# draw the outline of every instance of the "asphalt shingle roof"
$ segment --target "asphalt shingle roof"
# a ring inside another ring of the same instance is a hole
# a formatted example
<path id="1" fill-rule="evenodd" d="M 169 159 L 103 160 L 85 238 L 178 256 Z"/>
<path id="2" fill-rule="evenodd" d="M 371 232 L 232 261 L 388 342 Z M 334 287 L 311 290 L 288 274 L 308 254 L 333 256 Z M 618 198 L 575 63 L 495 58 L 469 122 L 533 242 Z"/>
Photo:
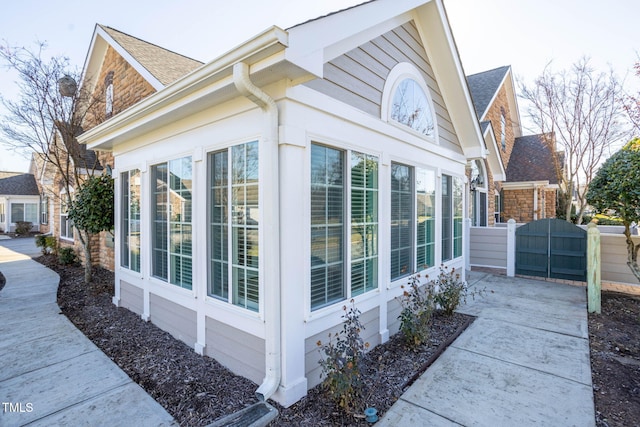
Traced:
<path id="1" fill-rule="evenodd" d="M 479 119 L 482 119 L 482 117 L 499 88 L 510 66 L 503 66 L 495 69 L 467 76 L 467 80 L 471 94 L 473 104 Z"/>
<path id="2" fill-rule="evenodd" d="M 552 153 L 544 141 L 542 133 L 538 135 L 532 135 L 516 138 L 508 166 L 507 171 L 507 182 L 514 182 L 547 181 L 551 184 L 558 184 Z"/>
<path id="3" fill-rule="evenodd" d="M 165 86 L 175 81 L 203 65 L 203 63 L 150 43 L 109 27 L 100 25 L 100 27 L 106 32 L 121 46 L 130 54 L 148 71 Z"/>
<path id="4" fill-rule="evenodd" d="M 39 195 L 37 184 L 34 176 L 35 175 L 21 172 L 0 172 L 0 195 L 31 195 L 35 196 Z"/>

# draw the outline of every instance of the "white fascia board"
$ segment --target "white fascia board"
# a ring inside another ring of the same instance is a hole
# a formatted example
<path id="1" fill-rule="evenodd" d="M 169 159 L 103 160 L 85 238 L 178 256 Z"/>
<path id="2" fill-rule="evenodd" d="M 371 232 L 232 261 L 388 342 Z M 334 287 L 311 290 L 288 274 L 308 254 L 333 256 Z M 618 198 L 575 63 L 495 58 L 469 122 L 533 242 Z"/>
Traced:
<path id="1" fill-rule="evenodd" d="M 163 88 L 165 86 L 143 66 L 127 51 L 116 41 L 101 27 L 98 25 L 96 28 L 96 34 L 102 38 L 122 57 L 130 64 L 131 64 L 136 71 L 157 91 Z"/>
<path id="2" fill-rule="evenodd" d="M 92 93 L 96 84 L 97 74 L 102 65 L 107 47 L 107 43 L 104 38 L 98 35 L 99 28 L 103 32 L 98 24 L 96 24 L 90 45 L 87 52 L 79 86 L 79 90 L 83 90 L 84 86 L 88 84 L 89 86 L 86 90 L 87 93 Z"/>
<path id="3" fill-rule="evenodd" d="M 78 137 L 78 143 L 87 144 L 88 149 L 112 149 L 111 142 L 117 137 L 122 137 L 131 131 L 162 116 L 167 115 L 216 91 L 223 87 L 232 85 L 232 67 L 235 63 L 243 61 L 261 62 L 260 67 L 265 68 L 264 57 L 274 56 L 276 62 L 282 61 L 282 55 L 277 54 L 286 48 L 288 41 L 287 33 L 283 30 L 274 26 L 259 34 L 243 44 L 197 69 L 152 95 L 137 103 L 121 113 L 84 133 Z"/>
<path id="4" fill-rule="evenodd" d="M 290 45 L 286 53 L 286 60 L 306 70 L 319 78 L 323 78 L 323 66 L 325 62 L 329 61 L 358 46 L 406 22 L 411 19 L 410 11 L 432 0 L 377 0 L 366 3 L 295 26 L 288 29 Z"/>
<path id="5" fill-rule="evenodd" d="M 503 165 L 501 155 L 500 157 L 498 144 L 491 124 L 488 124 L 484 137 L 486 147 L 491 147 L 488 151 L 487 159 L 493 176 L 494 181 L 506 181 L 506 172 Z"/>
<path id="6" fill-rule="evenodd" d="M 502 182 L 502 188 L 509 190 L 526 189 L 532 189 L 542 187 L 557 188 L 557 185 L 550 185 L 548 180 L 543 181 L 536 181 L 514 182 Z"/>
<path id="7" fill-rule="evenodd" d="M 463 151 L 468 158 L 486 158 L 486 152 L 479 122 L 471 98 L 466 79 L 450 27 L 448 23 L 442 0 L 435 0 L 423 5 L 415 10 L 415 20 L 424 46 L 430 59 L 435 76 L 440 86 L 443 98 L 447 107 Z"/>

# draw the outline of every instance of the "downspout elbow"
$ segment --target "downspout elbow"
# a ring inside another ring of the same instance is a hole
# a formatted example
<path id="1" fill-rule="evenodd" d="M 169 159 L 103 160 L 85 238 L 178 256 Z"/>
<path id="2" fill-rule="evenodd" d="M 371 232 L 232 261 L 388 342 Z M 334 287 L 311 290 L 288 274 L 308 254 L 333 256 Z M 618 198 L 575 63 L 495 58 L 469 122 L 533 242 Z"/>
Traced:
<path id="1" fill-rule="evenodd" d="M 275 286 L 269 286 L 269 291 L 265 293 L 265 377 L 256 392 L 259 401 L 266 401 L 277 391 L 281 380 L 281 320 L 280 307 L 281 295 L 279 271 L 279 258 L 267 269 L 270 278 L 267 282 Z M 233 78 L 234 84 L 238 91 L 261 108 L 267 115 L 268 122 L 265 127 L 269 129 L 265 137 L 266 141 L 264 145 L 268 147 L 264 152 L 271 157 L 267 159 L 269 164 L 270 182 L 277 185 L 279 171 L 278 164 L 279 120 L 277 104 L 270 96 L 252 82 L 249 75 L 249 66 L 245 63 L 240 62 L 235 64 L 233 68 Z M 275 224 L 271 224 L 265 233 L 270 235 L 264 239 L 277 247 L 271 254 L 279 254 L 279 221 L 278 200 L 270 200 L 271 209 L 269 217 Z M 275 191 L 276 198 L 279 192 Z"/>

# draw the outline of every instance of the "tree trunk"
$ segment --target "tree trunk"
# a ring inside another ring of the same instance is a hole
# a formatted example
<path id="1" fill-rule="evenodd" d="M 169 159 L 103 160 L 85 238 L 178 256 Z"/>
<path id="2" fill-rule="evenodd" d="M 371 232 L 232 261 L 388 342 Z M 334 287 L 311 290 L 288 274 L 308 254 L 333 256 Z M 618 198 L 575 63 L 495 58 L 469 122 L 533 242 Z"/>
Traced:
<path id="1" fill-rule="evenodd" d="M 628 255 L 628 259 L 627 264 L 639 282 L 640 280 L 640 267 L 638 266 L 637 259 L 638 252 L 640 248 L 640 245 L 636 246 L 633 241 L 631 237 L 630 228 L 630 224 L 625 221 L 625 232 L 627 247 Z"/>
<path id="2" fill-rule="evenodd" d="M 84 232 L 78 231 L 78 235 L 80 236 L 80 243 L 82 243 L 82 248 L 84 251 L 84 283 L 88 284 L 91 283 L 92 270 L 91 253 L 91 234 Z"/>

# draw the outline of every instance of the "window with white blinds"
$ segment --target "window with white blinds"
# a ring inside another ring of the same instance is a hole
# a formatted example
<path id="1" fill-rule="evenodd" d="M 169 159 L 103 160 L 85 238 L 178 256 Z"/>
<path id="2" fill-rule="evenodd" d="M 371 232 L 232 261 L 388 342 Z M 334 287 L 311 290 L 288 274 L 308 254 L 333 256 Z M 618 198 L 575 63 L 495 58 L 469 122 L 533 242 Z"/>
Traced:
<path id="1" fill-rule="evenodd" d="M 187 289 L 192 289 L 192 161 L 190 156 L 151 166 L 152 204 L 152 275 L 157 278 Z"/>
<path id="2" fill-rule="evenodd" d="M 311 280 L 310 290 L 312 311 L 342 300 L 368 292 L 378 287 L 378 180 L 379 162 L 376 156 L 348 150 L 340 150 L 313 143 L 311 150 Z"/>
<path id="3" fill-rule="evenodd" d="M 209 272 L 208 295 L 253 311 L 259 311 L 259 190 L 258 143 L 254 141 L 211 153 L 208 157 L 209 177 Z"/>

